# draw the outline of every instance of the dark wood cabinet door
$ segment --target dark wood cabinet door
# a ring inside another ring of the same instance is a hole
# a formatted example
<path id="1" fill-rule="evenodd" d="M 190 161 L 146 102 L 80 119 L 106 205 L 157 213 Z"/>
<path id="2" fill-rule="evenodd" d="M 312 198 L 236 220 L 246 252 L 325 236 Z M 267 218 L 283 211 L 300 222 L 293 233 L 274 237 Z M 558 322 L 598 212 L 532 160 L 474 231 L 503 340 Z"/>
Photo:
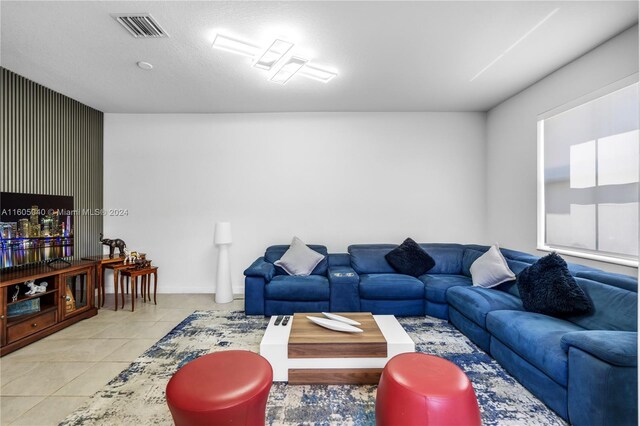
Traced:
<path id="1" fill-rule="evenodd" d="M 61 275 L 58 285 L 60 298 L 59 303 L 62 320 L 70 317 L 87 310 L 93 306 L 93 290 L 94 268 L 88 268 Z"/>

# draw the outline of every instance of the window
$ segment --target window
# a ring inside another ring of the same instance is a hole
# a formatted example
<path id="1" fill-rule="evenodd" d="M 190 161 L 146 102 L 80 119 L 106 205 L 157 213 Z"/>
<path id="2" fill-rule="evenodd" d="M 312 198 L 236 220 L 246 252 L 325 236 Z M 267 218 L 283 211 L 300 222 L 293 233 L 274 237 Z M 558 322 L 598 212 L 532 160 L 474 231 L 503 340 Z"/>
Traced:
<path id="1" fill-rule="evenodd" d="M 637 74 L 605 89 L 539 116 L 538 124 L 538 248 L 542 250 L 555 250 L 561 253 L 631 266 L 638 266 L 640 150 L 638 78 Z"/>

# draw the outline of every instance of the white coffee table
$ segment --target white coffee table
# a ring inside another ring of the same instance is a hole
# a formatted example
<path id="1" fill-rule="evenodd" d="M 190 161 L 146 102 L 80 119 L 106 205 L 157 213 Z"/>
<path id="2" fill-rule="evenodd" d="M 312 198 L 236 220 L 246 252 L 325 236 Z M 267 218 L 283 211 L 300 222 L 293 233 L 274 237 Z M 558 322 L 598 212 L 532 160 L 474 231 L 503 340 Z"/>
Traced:
<path id="1" fill-rule="evenodd" d="M 351 334 L 328 330 L 314 324 L 311 326 L 305 315 L 322 316 L 320 313 L 293 315 L 287 326 L 273 325 L 277 317 L 272 316 L 260 345 L 260 354 L 269 361 L 273 369 L 274 381 L 295 384 L 370 384 L 377 383 L 383 368 L 392 357 L 401 353 L 415 352 L 415 344 L 393 315 L 372 315 L 368 313 L 339 313 L 363 323 L 366 328 L 365 333 Z M 295 345 L 289 346 L 290 337 L 294 322 L 296 322 Z M 373 356 L 358 356 L 359 344 L 363 352 Z M 306 342 L 309 346 L 305 354 L 304 347 Z"/>

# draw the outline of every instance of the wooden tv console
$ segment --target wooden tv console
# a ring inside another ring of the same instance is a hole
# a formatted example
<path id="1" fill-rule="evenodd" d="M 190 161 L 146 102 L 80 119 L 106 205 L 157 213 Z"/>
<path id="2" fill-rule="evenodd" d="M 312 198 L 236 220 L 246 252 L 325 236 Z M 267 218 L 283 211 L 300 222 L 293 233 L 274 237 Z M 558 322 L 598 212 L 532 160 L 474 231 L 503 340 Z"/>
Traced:
<path id="1" fill-rule="evenodd" d="M 42 264 L 28 268 L 5 272 L 0 272 L 0 356 L 3 356 L 79 321 L 97 315 L 97 309 L 94 302 L 94 291 L 95 261 L 74 261 L 69 265 L 61 262 L 50 266 Z M 28 288 L 23 284 L 29 280 L 35 280 L 36 284 L 47 283 L 46 291 L 29 296 L 24 294 Z M 25 305 L 25 303 L 38 306 L 38 312 L 15 314 L 14 309 Z M 13 302 L 12 298 L 16 291 L 16 285 L 20 285 L 20 292 L 17 300 Z"/>

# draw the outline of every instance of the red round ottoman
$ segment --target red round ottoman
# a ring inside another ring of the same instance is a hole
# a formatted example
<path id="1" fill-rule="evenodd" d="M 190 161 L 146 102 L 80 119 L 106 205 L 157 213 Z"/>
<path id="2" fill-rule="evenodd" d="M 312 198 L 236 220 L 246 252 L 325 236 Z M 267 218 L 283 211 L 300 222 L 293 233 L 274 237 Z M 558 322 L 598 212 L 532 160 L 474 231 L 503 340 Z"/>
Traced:
<path id="1" fill-rule="evenodd" d="M 173 375 L 166 387 L 166 398 L 176 426 L 217 425 L 264 425 L 266 405 L 273 378 L 272 368 L 268 361 L 256 353 L 238 350 L 232 350 L 208 354 L 186 364 Z"/>
<path id="2" fill-rule="evenodd" d="M 456 426 L 481 425 L 480 413 L 475 394 L 471 383 L 463 371 L 449 361 L 439 357 L 418 353 L 405 353 L 393 357 L 385 366 L 378 385 L 376 400 L 376 424 L 380 426 L 412 425 L 431 426 Z"/>

